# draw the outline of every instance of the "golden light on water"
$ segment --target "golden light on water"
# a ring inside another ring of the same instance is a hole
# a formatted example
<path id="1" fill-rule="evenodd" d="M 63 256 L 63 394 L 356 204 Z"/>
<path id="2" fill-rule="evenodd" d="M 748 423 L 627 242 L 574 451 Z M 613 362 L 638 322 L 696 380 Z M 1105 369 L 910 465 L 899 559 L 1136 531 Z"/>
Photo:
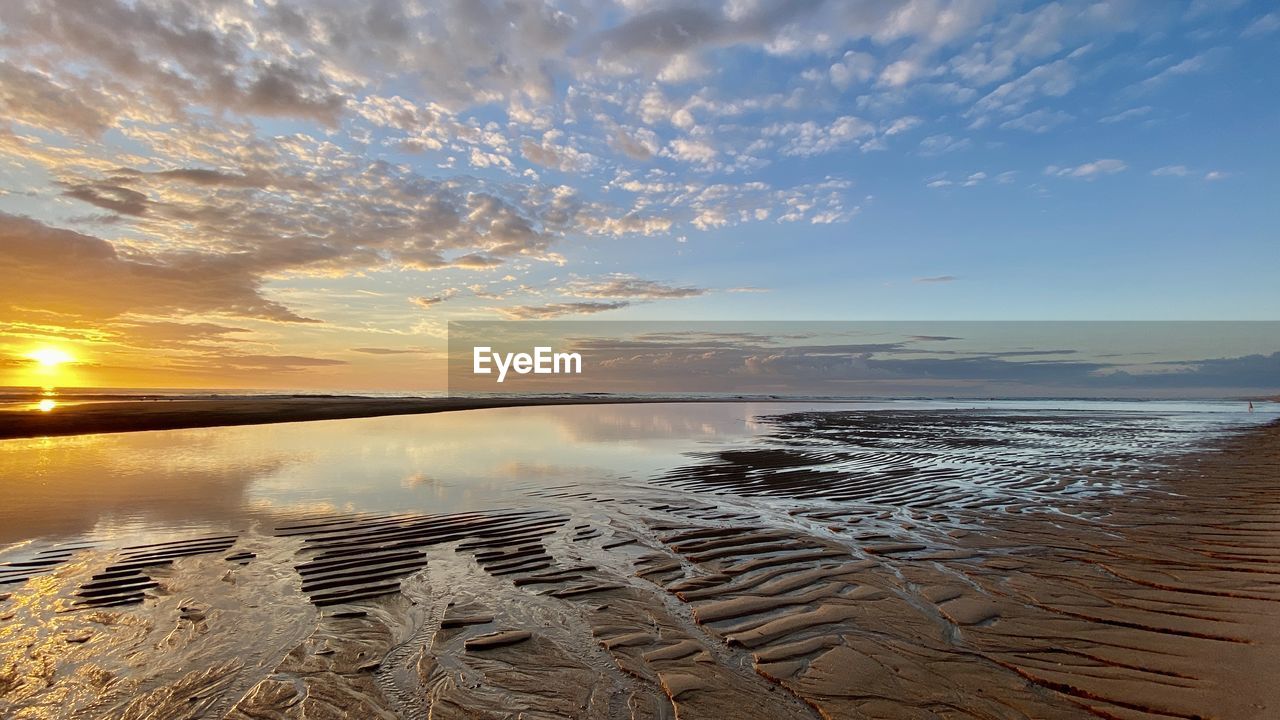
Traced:
<path id="1" fill-rule="evenodd" d="M 57 402 L 52 399 L 47 398 L 40 400 L 37 404 L 37 409 L 42 412 L 50 412 L 57 406 Z"/>

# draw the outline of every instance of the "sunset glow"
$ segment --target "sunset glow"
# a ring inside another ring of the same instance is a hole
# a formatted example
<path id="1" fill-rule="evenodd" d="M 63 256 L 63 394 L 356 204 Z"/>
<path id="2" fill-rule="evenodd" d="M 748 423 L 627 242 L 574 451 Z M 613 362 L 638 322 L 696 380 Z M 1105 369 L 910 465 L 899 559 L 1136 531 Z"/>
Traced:
<path id="1" fill-rule="evenodd" d="M 43 367 L 52 368 L 65 363 L 73 362 L 74 358 L 70 354 L 63 350 L 52 347 L 42 347 L 27 354 L 27 358 L 35 361 Z"/>
<path id="2" fill-rule="evenodd" d="M 1280 20 L 1273 3 L 911 0 L 896 2 L 417 2 L 23 0 L 0 3 L 0 356 L 13 360 L 0 383 L 182 388 L 437 391 L 446 387 L 445 340 L 450 322 L 525 320 L 1269 320 L 1277 306 L 1274 120 L 1280 101 Z"/>

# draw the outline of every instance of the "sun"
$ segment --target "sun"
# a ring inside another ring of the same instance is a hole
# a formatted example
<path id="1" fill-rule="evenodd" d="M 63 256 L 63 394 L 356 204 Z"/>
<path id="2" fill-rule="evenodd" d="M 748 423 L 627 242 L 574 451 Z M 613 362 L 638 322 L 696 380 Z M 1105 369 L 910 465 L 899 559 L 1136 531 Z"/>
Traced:
<path id="1" fill-rule="evenodd" d="M 41 347 L 27 354 L 26 357 L 37 362 L 42 366 L 48 368 L 52 368 L 64 363 L 73 362 L 74 358 L 68 353 L 60 349 L 51 347 Z"/>

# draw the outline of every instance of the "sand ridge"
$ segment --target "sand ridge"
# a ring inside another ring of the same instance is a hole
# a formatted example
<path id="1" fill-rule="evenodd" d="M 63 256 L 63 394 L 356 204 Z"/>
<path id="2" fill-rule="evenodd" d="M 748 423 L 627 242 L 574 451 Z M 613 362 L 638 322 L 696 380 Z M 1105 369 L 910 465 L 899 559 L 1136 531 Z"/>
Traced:
<path id="1" fill-rule="evenodd" d="M 697 454 L 684 468 L 634 483 L 531 490 L 513 510 L 458 513 L 312 514 L 228 535 L 115 549 L 67 546 L 0 570 L 5 598 L 0 601 L 0 709 L 15 717 L 200 717 L 310 717 L 923 718 L 1266 718 L 1280 709 L 1280 629 L 1272 619 L 1280 608 L 1279 424 L 1228 436 L 1188 456 L 1177 452 L 1192 436 L 1127 415 L 840 411 L 776 417 L 774 433 L 753 445 Z"/>

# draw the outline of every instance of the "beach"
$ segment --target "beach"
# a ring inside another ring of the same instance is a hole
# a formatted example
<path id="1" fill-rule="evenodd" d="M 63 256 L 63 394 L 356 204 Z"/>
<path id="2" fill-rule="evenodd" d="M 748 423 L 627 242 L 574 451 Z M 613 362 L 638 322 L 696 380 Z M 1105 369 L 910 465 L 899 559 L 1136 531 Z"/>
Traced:
<path id="1" fill-rule="evenodd" d="M 33 402 L 0 413 L 0 439 L 232 426 L 403 415 L 506 407 L 572 404 L 656 402 L 642 397 L 568 397 L 427 398 L 405 397 L 383 398 L 332 395 L 313 396 L 280 397 L 180 398 L 134 399 L 66 404 L 46 413 Z"/>
<path id="2" fill-rule="evenodd" d="M 1280 111 L 1280 1 L 692 0 L 0 0 L 0 711 L 12 720 L 1280 720 L 1280 346 L 1276 121 Z"/>
<path id="3" fill-rule="evenodd" d="M 263 427 L 263 445 L 293 457 L 295 437 L 348 436 L 350 448 L 393 448 L 390 438 L 434 436 L 435 477 L 395 474 L 380 498 L 361 496 L 354 463 L 336 474 L 350 484 L 302 493 L 282 479 L 311 476 L 338 454 L 244 479 L 244 468 L 270 464 L 235 428 L 105 436 L 157 473 L 147 440 L 177 456 L 190 450 L 207 473 L 221 452 L 252 456 L 211 482 L 184 465 L 120 502 L 111 522 L 98 514 L 56 536 L 34 525 L 0 559 L 0 713 L 8 717 L 230 717 L 933 718 L 1265 718 L 1280 710 L 1280 627 L 1273 622 L 1280 596 L 1280 425 L 1271 420 L 1178 411 L 796 407 L 761 404 L 744 413 L 730 404 L 527 408 Z M 223 495 L 226 508 L 194 518 L 185 504 L 139 520 L 120 519 L 131 506 L 156 502 L 180 476 L 191 494 Z M 504 437 L 553 427 L 518 450 L 503 437 L 460 448 L 456 467 L 445 456 L 483 424 Z M 60 441 L 60 458 L 88 452 L 92 439 L 9 440 L 15 458 Z M 512 480 L 480 486 L 441 478 L 487 477 L 509 464 Z"/>

